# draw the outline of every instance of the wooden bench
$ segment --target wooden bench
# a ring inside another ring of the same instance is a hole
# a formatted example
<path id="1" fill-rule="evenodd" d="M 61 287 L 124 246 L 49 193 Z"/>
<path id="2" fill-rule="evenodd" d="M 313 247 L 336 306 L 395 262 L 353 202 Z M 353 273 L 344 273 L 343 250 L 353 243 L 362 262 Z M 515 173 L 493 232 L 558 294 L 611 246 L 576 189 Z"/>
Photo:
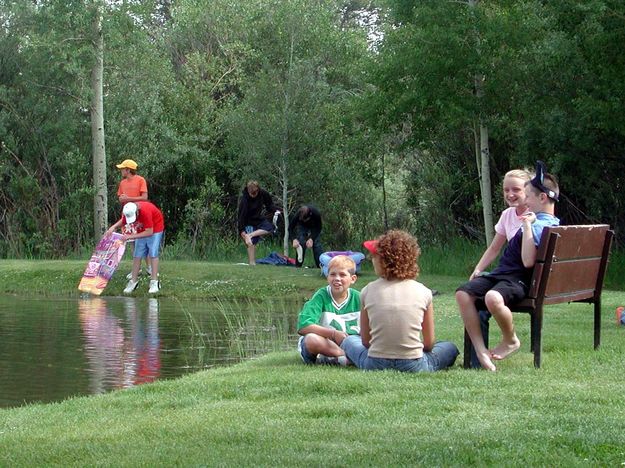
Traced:
<path id="1" fill-rule="evenodd" d="M 534 354 L 534 367 L 539 368 L 541 364 L 543 307 L 547 305 L 575 302 L 582 302 L 594 304 L 594 349 L 600 345 L 601 295 L 611 245 L 614 233 L 610 230 L 608 225 L 575 225 L 545 228 L 540 243 L 528 295 L 524 300 L 510 307 L 513 312 L 529 313 L 531 318 L 531 350 Z M 464 338 L 464 368 L 470 367 L 470 359 L 472 344 L 465 329 Z"/>

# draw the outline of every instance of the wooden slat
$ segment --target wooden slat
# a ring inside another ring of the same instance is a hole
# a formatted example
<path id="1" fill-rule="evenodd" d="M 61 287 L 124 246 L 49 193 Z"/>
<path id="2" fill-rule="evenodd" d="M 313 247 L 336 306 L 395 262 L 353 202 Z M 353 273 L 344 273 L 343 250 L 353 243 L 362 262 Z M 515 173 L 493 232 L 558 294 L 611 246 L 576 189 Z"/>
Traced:
<path id="1" fill-rule="evenodd" d="M 596 286 L 596 280 L 601 262 L 600 258 L 598 259 L 584 259 L 576 261 L 571 260 L 564 262 L 552 263 L 544 295 L 551 296 L 566 292 L 573 292 L 583 290 L 594 290 Z"/>
<path id="2" fill-rule="evenodd" d="M 603 248 L 606 233 L 610 226 L 606 225 L 589 225 L 587 226 L 562 226 L 550 228 L 550 232 L 554 232 L 558 234 L 560 238 L 556 246 L 554 256 L 559 260 L 588 257 L 601 257 L 603 254 Z"/>
<path id="3" fill-rule="evenodd" d="M 595 294 L 595 290 L 593 289 L 591 290 L 586 290 L 573 292 L 569 292 L 547 297 L 547 295 L 544 299 L 543 305 L 547 305 L 558 304 L 571 302 L 584 300 L 593 298 Z"/>

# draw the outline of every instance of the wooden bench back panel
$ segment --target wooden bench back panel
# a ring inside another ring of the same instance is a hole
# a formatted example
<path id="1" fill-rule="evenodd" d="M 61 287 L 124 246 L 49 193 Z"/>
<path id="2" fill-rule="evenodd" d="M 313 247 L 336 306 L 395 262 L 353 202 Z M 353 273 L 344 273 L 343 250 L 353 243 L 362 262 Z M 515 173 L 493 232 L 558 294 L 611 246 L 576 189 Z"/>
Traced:
<path id="1" fill-rule="evenodd" d="M 596 287 L 597 277 L 602 258 L 592 258 L 573 261 L 559 262 L 551 264 L 551 271 L 546 286 L 544 294 L 545 297 L 555 296 L 576 291 L 591 291 L 591 297 Z"/>
<path id="2" fill-rule="evenodd" d="M 559 238 L 563 239 L 565 242 L 558 242 L 557 248 L 554 254 L 561 259 L 585 257 L 602 256 L 603 252 L 602 250 L 606 233 L 609 229 L 609 225 L 601 224 L 603 225 L 580 225 L 558 226 L 546 228 L 543 234 L 537 253 L 536 263 L 544 263 L 547 259 L 547 254 L 548 244 L 545 234 L 550 233 L 557 233 Z"/>
<path id="3" fill-rule="evenodd" d="M 562 226 L 557 228 L 553 228 L 550 232 L 555 232 L 559 234 L 559 238 L 554 253 L 555 258 L 559 261 L 591 257 L 598 258 L 602 258 L 604 244 L 607 230 L 609 229 L 609 225 L 592 225 L 588 226 Z"/>
<path id="4" fill-rule="evenodd" d="M 574 226 L 562 226 L 545 228 L 537 254 L 537 260 L 530 285 L 529 298 L 537 298 L 543 290 L 544 303 L 556 303 L 589 298 L 594 296 L 602 263 L 601 262 L 607 238 L 608 225 L 578 225 Z"/>

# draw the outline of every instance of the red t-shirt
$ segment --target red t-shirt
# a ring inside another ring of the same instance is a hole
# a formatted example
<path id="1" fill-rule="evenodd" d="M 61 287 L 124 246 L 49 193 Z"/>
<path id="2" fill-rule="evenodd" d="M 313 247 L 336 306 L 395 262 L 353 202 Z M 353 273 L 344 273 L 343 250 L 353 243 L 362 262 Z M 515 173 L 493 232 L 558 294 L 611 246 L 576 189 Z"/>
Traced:
<path id="1" fill-rule="evenodd" d="M 137 219 L 133 224 L 136 228 L 136 232 L 141 232 L 146 229 L 152 228 L 154 233 L 164 232 L 164 218 L 162 213 L 153 203 L 146 201 L 139 201 L 141 202 L 136 202 L 139 208 Z M 124 215 L 122 215 L 122 225 L 128 224 Z"/>

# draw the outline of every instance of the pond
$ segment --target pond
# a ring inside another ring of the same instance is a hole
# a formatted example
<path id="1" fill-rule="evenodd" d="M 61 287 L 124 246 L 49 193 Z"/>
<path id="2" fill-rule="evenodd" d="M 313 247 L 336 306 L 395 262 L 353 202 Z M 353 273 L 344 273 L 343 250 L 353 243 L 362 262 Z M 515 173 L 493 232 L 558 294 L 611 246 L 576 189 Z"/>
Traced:
<path id="1" fill-rule="evenodd" d="M 163 379 L 173 378 L 203 369 L 230 364 L 275 350 L 295 349 L 297 338 L 295 327 L 301 301 L 240 301 L 180 302 L 175 300 L 122 298 L 32 299 L 0 295 L 0 407 L 13 407 L 35 402 L 56 402 L 71 396 L 97 394 Z"/>

